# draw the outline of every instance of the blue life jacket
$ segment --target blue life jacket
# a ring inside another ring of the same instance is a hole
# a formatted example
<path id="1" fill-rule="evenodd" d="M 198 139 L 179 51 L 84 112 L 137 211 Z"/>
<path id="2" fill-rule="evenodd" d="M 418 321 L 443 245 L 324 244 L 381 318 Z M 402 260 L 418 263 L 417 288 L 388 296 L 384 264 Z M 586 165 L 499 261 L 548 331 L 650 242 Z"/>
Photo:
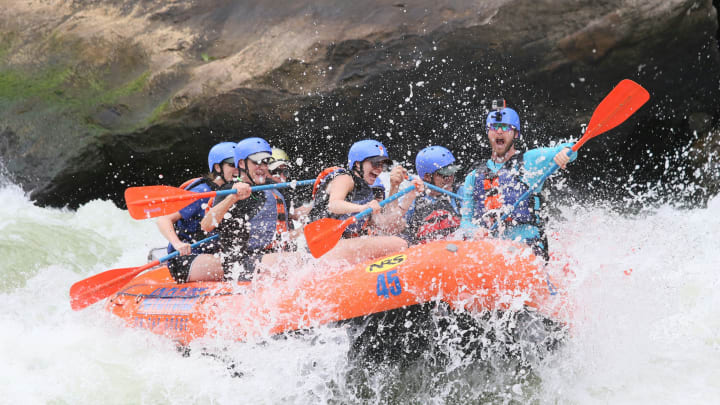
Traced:
<path id="1" fill-rule="evenodd" d="M 173 225 L 178 238 L 183 242 L 191 244 L 214 234 L 212 233 L 205 233 L 201 228 L 200 223 L 204 216 L 206 211 L 205 205 L 208 204 L 209 198 L 204 198 L 195 201 L 179 211 L 181 218 Z M 200 193 L 217 190 L 218 186 L 206 178 L 202 177 L 189 180 L 179 187 L 189 191 Z M 192 249 L 192 253 L 198 254 L 206 251 L 208 246 L 200 246 Z M 167 252 L 171 253 L 175 251 L 173 244 L 168 244 Z"/>
<path id="2" fill-rule="evenodd" d="M 462 190 L 463 195 L 461 228 L 471 228 L 483 224 L 484 216 L 496 216 L 496 220 L 516 203 L 521 195 L 525 193 L 531 185 L 537 186 L 528 199 L 520 203 L 503 224 L 497 228 L 496 232 L 502 232 L 499 236 L 506 239 L 519 240 L 541 249 L 547 258 L 547 246 L 544 228 L 544 222 L 541 213 L 544 203 L 540 194 L 543 184 L 536 184 L 555 155 L 565 148 L 573 147 L 571 143 L 563 143 L 554 147 L 533 149 L 521 154 L 517 154 L 503 164 L 496 164 L 491 159 L 471 172 L 466 178 Z M 570 156 L 570 161 L 574 161 L 578 156 L 574 151 Z"/>
<path id="3" fill-rule="evenodd" d="M 229 207 L 216 229 L 219 235 L 219 245 L 224 268 L 233 263 L 248 263 L 260 258 L 263 254 L 286 249 L 287 245 L 281 244 L 281 234 L 287 230 L 288 213 L 286 203 L 282 194 L 277 190 L 264 190 L 252 193 L 248 198 L 239 200 Z M 231 189 L 235 182 L 224 185 L 222 189 Z M 227 196 L 222 196 L 218 198 L 217 204 L 221 204 Z"/>
<path id="4" fill-rule="evenodd" d="M 322 178 L 318 178 L 314 199 L 314 204 L 309 216 L 312 222 L 322 218 L 331 218 L 345 220 L 355 214 L 348 214 L 339 215 L 328 212 L 329 195 L 327 192 L 327 187 L 332 180 L 339 175 L 346 174 L 350 175 L 353 179 L 354 185 L 353 189 L 346 195 L 345 201 L 361 205 L 367 204 L 374 199 L 374 194 L 372 189 L 364 179 L 349 171 L 339 167 L 335 170 L 321 173 Z M 355 237 L 367 234 L 367 228 L 371 215 L 368 215 L 358 220 L 354 223 L 348 226 L 343 233 L 342 237 L 347 238 Z"/>
<path id="5" fill-rule="evenodd" d="M 507 207 L 512 207 L 530 187 L 522 181 L 523 162 L 523 154 L 516 154 L 501 167 L 497 172 L 493 172 L 486 163 L 475 169 L 475 184 L 473 188 L 474 212 L 474 218 L 481 218 L 492 211 Z M 536 221 L 534 210 L 539 208 L 540 198 L 539 194 L 532 194 L 528 199 L 519 203 L 515 210 L 506 220 L 519 224 L 530 224 Z"/>
<path id="6" fill-rule="evenodd" d="M 276 190 L 264 190 L 265 196 L 265 202 L 255 215 L 249 219 L 249 227 L 251 230 L 248 245 L 249 250 L 254 251 L 272 250 L 276 244 L 277 238 L 281 232 L 288 231 L 287 223 L 288 219 L 287 206 L 283 194 Z"/>
<path id="7" fill-rule="evenodd" d="M 461 210 L 462 216 L 462 227 L 488 226 L 486 220 L 497 220 L 510 209 L 530 187 L 523 181 L 524 173 L 523 154 L 516 154 L 494 173 L 489 166 L 490 161 L 479 166 L 467 176 L 463 190 L 463 194 L 466 199 Z M 501 232 L 498 236 L 507 239 L 522 241 L 530 245 L 534 244 L 544 239 L 544 222 L 539 214 L 543 205 L 542 196 L 538 193 L 533 193 L 529 198 L 519 204 L 505 222 L 497 228 L 496 232 Z M 470 207 L 467 207 L 469 196 L 472 200 Z"/>

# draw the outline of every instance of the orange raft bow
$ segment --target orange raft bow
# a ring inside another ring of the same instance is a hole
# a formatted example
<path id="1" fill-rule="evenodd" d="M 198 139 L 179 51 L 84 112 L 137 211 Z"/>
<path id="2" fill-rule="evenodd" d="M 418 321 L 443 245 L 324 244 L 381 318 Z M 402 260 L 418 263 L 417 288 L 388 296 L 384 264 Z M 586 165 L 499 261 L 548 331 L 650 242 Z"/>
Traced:
<path id="1" fill-rule="evenodd" d="M 558 284 L 547 277 L 544 267 L 525 248 L 510 241 L 437 241 L 413 247 L 401 253 L 343 269 L 316 269 L 304 271 L 291 270 L 286 280 L 256 280 L 251 288 L 249 283 L 202 282 L 175 284 L 164 266 L 141 275 L 108 300 L 105 309 L 126 320 L 129 326 L 145 328 L 184 344 L 201 337 L 219 337 L 244 341 L 251 338 L 267 336 L 363 317 L 431 302 L 444 301 L 456 310 L 477 311 L 528 307 L 546 317 L 557 320 L 565 302 Z"/>

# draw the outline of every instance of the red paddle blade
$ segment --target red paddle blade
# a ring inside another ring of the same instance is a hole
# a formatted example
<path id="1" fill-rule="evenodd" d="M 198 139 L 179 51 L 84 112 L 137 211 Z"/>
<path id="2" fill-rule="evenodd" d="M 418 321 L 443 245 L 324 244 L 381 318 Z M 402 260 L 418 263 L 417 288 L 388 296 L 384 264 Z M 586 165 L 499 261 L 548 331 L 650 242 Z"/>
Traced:
<path id="1" fill-rule="evenodd" d="M 573 148 L 576 151 L 588 140 L 617 126 L 623 122 L 633 114 L 644 104 L 649 100 L 650 96 L 647 90 L 632 80 L 624 79 L 604 98 L 595 110 L 588 125 L 586 132 Z"/>
<path id="2" fill-rule="evenodd" d="M 202 198 L 207 197 L 206 193 L 197 193 L 173 187 L 159 185 L 157 186 L 131 187 L 125 190 L 125 200 L 131 217 L 135 219 L 145 219 L 157 217 L 169 214 L 180 210 L 190 204 L 195 200 Z"/>
<path id="3" fill-rule="evenodd" d="M 76 311 L 84 308 L 109 296 L 118 291 L 131 280 L 143 271 L 160 263 L 157 260 L 140 267 L 136 267 L 112 269 L 79 281 L 72 285 L 70 289 L 70 298 L 71 308 Z"/>
<path id="4" fill-rule="evenodd" d="M 345 220 L 341 220 L 329 218 L 323 218 L 308 224 L 304 228 L 304 233 L 310 252 L 315 258 L 319 258 L 333 248 L 341 238 L 344 231 L 347 227 L 355 221 L 355 217 L 351 217 Z"/>

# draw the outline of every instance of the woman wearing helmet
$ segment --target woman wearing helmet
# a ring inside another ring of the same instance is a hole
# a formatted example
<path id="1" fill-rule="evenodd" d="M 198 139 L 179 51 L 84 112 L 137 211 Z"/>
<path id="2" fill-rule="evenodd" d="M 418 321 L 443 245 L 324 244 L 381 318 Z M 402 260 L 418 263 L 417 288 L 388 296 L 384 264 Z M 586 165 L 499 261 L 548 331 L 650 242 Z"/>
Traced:
<path id="1" fill-rule="evenodd" d="M 279 148 L 272 147 L 272 161 L 268 164 L 269 173 L 273 181 L 277 183 L 281 183 L 288 182 L 290 178 L 290 169 L 292 165 L 289 157 L 285 151 Z M 299 195 L 295 192 L 294 188 L 289 187 L 281 189 L 281 191 L 289 205 L 290 219 L 298 221 L 302 221 L 307 215 L 311 209 L 311 205 L 303 205 L 299 199 Z M 288 225 L 292 225 L 291 220 Z"/>
<path id="2" fill-rule="evenodd" d="M 372 191 L 373 191 L 374 199 L 378 201 L 379 202 L 385 199 L 386 198 L 386 194 L 385 187 L 383 183 L 380 178 L 377 178 L 371 187 Z"/>
<path id="3" fill-rule="evenodd" d="M 540 193 L 543 184 L 538 184 L 530 198 L 522 202 L 513 210 L 513 206 L 526 191 L 539 180 L 548 164 L 553 161 L 560 167 L 564 169 L 568 163 L 576 158 L 577 154 L 573 152 L 569 158 L 567 154 L 572 143 L 564 143 L 555 147 L 531 149 L 523 153 L 516 150 L 515 143 L 521 136 L 521 126 L 519 116 L 515 110 L 505 107 L 503 100 L 502 107 L 494 106 L 495 110 L 490 112 L 486 119 L 487 134 L 492 151 L 489 159 L 481 164 L 466 177 L 462 193 L 473 198 L 463 200 L 461 228 L 474 228 L 480 226 L 490 228 L 504 213 L 510 213 L 507 219 L 496 228 L 497 236 L 508 239 L 522 241 L 531 246 L 536 254 L 549 259 L 548 248 L 544 230 L 545 215 L 542 211 L 544 206 Z"/>
<path id="4" fill-rule="evenodd" d="M 275 182 L 280 183 L 287 182 L 290 176 L 289 170 L 291 166 L 287 153 L 283 150 L 279 148 L 273 147 L 272 150 L 272 160 L 268 166 L 269 172 L 271 176 Z"/>
<path id="5" fill-rule="evenodd" d="M 231 194 L 217 199 L 216 203 L 201 222 L 203 229 L 211 229 L 216 226 L 219 235 L 220 255 L 219 261 L 221 269 L 209 277 L 218 280 L 227 279 L 231 275 L 242 280 L 252 279 L 257 264 L 264 261 L 264 256 L 287 248 L 287 241 L 288 219 L 287 206 L 282 194 L 276 190 L 265 190 L 261 192 L 251 193 L 251 185 L 263 185 L 269 177 L 268 164 L 272 162 L 271 148 L 263 138 L 252 137 L 240 141 L 234 148 L 234 162 L 239 172 L 239 180 L 231 184 L 224 185 L 224 189 L 232 188 L 237 190 L 236 194 Z"/>
<path id="6" fill-rule="evenodd" d="M 446 195 L 434 190 L 428 190 L 423 196 L 416 198 L 413 204 L 407 213 L 405 218 L 408 225 L 404 233 L 407 240 L 412 244 L 422 243 L 447 236 L 456 230 L 460 224 L 460 218 L 456 202 Z M 455 173 L 461 168 L 455 164 L 456 160 L 450 150 L 441 146 L 431 146 L 421 150 L 417 155 L 415 164 L 419 177 L 425 181 L 449 191 L 453 191 L 455 180 Z"/>
<path id="7" fill-rule="evenodd" d="M 382 172 L 388 168 L 392 162 L 389 158 L 386 148 L 377 140 L 362 140 L 352 145 L 348 154 L 348 164 L 347 169 L 338 168 L 321 179 L 317 186 L 313 208 L 310 213 L 311 222 L 326 217 L 341 219 L 347 218 L 368 208 L 372 209 L 372 215 L 364 218 L 347 227 L 340 242 L 324 256 L 330 259 L 342 259 L 354 262 L 377 257 L 407 248 L 407 244 L 403 239 L 396 236 L 379 236 L 367 237 L 369 227 L 374 227 L 379 233 L 392 234 L 400 233 L 405 226 L 402 217 L 408 208 L 396 201 L 381 208 L 373 193 L 371 186 Z M 406 175 L 406 170 L 397 165 L 390 173 L 390 196 L 396 192 Z M 417 188 L 408 194 L 405 200 L 411 202 L 417 194 L 418 190 L 423 191 L 423 184 L 419 180 L 414 182 Z"/>
<path id="8" fill-rule="evenodd" d="M 212 266 L 211 260 L 215 247 L 212 243 L 192 249 L 189 245 L 209 236 L 201 228 L 200 223 L 205 214 L 209 198 L 204 198 L 196 201 L 177 212 L 160 217 L 156 223 L 162 235 L 169 241 L 167 252 L 171 253 L 177 250 L 180 255 L 168 261 L 168 267 L 172 276 L 177 283 L 201 280 L 207 266 Z M 180 188 L 195 192 L 215 191 L 232 180 L 238 173 L 233 160 L 235 143 L 231 142 L 223 142 L 212 147 L 208 155 L 208 165 L 210 172 L 206 176 L 189 180 L 183 184 Z"/>

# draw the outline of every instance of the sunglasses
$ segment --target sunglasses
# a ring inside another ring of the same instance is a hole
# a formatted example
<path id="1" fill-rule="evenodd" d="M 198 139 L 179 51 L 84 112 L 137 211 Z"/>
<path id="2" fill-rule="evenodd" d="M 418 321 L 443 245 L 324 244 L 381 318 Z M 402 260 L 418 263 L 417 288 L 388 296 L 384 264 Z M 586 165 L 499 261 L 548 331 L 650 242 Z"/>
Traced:
<path id="1" fill-rule="evenodd" d="M 229 158 L 224 160 L 220 163 L 226 164 L 232 167 L 232 168 L 236 168 L 235 167 L 234 159 L 233 158 Z"/>
<path id="2" fill-rule="evenodd" d="M 434 175 L 438 176 L 444 181 L 446 181 L 455 177 L 455 174 L 441 174 L 436 171 L 437 172 L 433 173 Z"/>
<path id="3" fill-rule="evenodd" d="M 280 176 L 289 177 L 290 173 L 288 169 L 286 168 L 277 168 L 279 169 L 271 170 L 269 171 L 272 176 Z"/>
<path id="4" fill-rule="evenodd" d="M 490 123 L 488 127 L 493 130 L 498 131 L 504 131 L 515 130 L 518 129 L 514 126 L 509 124 L 503 123 Z"/>
<path id="5" fill-rule="evenodd" d="M 381 160 L 377 161 L 370 161 L 371 164 L 374 169 L 382 168 L 384 172 L 385 171 L 389 170 L 390 166 L 390 163 L 386 160 Z"/>
<path id="6" fill-rule="evenodd" d="M 375 199 L 384 200 L 385 198 L 385 191 L 383 188 L 377 187 L 372 187 L 373 193 Z"/>
<path id="7" fill-rule="evenodd" d="M 257 165 L 267 165 L 273 162 L 275 160 L 271 157 L 266 158 L 259 160 L 261 161 L 256 161 L 252 159 L 249 159 L 249 160 Z"/>

